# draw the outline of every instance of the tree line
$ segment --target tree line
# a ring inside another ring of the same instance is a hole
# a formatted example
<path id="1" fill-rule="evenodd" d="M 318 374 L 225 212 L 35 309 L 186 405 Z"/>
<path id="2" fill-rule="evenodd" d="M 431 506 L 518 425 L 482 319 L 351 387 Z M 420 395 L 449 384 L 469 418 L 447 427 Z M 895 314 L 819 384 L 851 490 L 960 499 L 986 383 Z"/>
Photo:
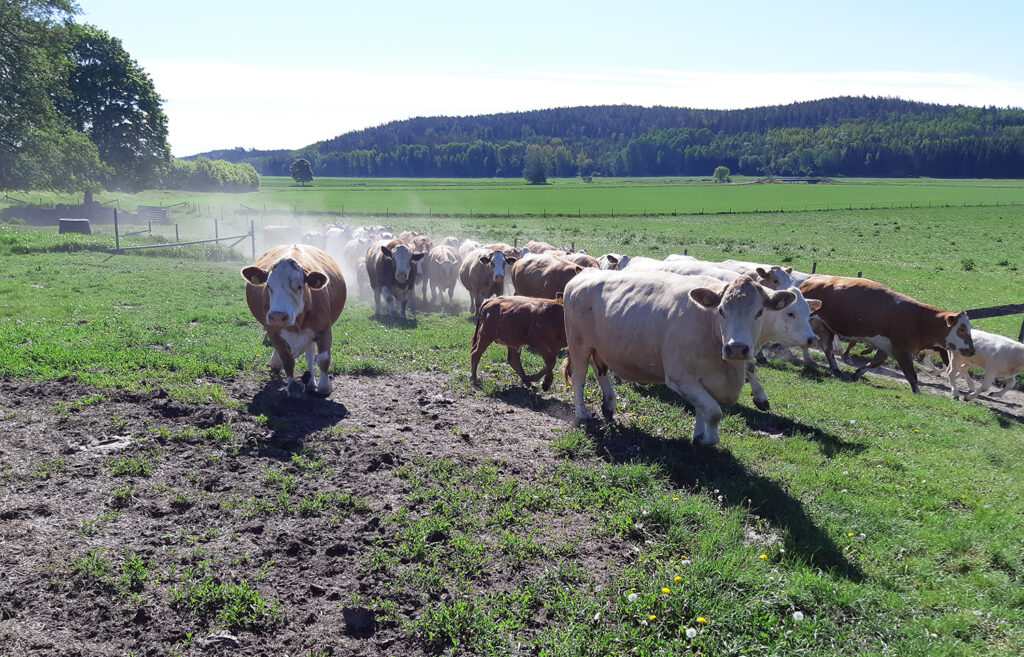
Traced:
<path id="1" fill-rule="evenodd" d="M 95 191 L 101 188 L 135 189 L 163 187 L 204 190 L 246 190 L 259 188 L 259 176 L 250 164 L 227 162 L 188 162 L 172 159 L 167 141 L 167 120 L 150 76 L 130 57 L 120 40 L 96 27 L 73 22 L 78 7 L 69 0 L 0 0 L 0 189 L 54 189 L 74 191 Z"/>
<path id="2" fill-rule="evenodd" d="M 294 151 L 216 151 L 215 156 L 252 164 L 261 174 L 286 176 L 296 158 L 307 159 L 317 176 L 522 177 L 528 148 L 542 148 L 549 175 L 708 176 L 719 165 L 743 175 L 902 177 L 906 176 L 1024 178 L 1024 110 L 926 104 L 892 98 L 841 97 L 822 100 L 740 110 L 705 110 L 665 107 L 607 106 L 577 107 L 465 117 L 414 118 L 341 135 Z"/>

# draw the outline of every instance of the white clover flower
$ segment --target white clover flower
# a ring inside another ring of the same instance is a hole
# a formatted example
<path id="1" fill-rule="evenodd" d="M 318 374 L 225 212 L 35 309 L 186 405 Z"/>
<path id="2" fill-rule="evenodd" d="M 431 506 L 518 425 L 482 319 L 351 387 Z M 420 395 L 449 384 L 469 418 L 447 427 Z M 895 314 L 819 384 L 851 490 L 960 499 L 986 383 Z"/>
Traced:
<path id="1" fill-rule="evenodd" d="M 686 629 L 686 636 L 690 639 L 691 639 L 695 638 L 697 634 L 697 630 L 691 627 Z"/>
<path id="2" fill-rule="evenodd" d="M 634 592 L 635 593 L 630 593 L 627 597 L 627 601 L 631 603 L 636 601 L 638 597 L 638 594 Z"/>
<path id="3" fill-rule="evenodd" d="M 795 611 L 792 616 L 795 622 L 796 621 L 801 621 L 805 618 L 803 612 L 799 611 Z"/>

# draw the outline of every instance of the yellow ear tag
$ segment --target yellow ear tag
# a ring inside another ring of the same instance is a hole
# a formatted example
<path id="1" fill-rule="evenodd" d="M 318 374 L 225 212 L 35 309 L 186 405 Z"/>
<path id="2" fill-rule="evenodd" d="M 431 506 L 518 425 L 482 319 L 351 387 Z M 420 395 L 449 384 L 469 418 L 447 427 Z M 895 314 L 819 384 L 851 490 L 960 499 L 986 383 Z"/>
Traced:
<path id="1" fill-rule="evenodd" d="M 555 299 L 555 303 L 556 303 L 559 305 L 564 305 L 563 301 L 564 301 L 562 297 L 558 297 Z"/>
<path id="2" fill-rule="evenodd" d="M 250 282 L 254 285 L 259 285 L 261 284 L 257 276 L 253 275 L 250 279 Z"/>

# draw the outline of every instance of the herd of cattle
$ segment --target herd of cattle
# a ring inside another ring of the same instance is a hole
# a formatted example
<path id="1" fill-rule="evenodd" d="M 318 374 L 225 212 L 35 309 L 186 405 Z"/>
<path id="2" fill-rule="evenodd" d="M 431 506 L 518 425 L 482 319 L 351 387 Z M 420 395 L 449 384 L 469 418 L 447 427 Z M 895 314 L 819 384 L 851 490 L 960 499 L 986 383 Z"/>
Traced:
<path id="1" fill-rule="evenodd" d="M 1024 367 L 1024 345 L 1009 338 L 973 329 L 965 312 L 950 312 L 925 304 L 868 279 L 804 273 L 776 265 L 732 260 L 710 262 L 675 254 L 662 260 L 610 253 L 597 258 L 534 240 L 521 247 L 447 237 L 436 244 L 428 235 L 406 231 L 395 236 L 389 226 L 332 226 L 322 233 L 281 226 L 264 228 L 263 239 L 271 247 L 243 271 L 248 307 L 265 329 L 274 350 L 270 366 L 286 372 L 288 396 L 330 393 L 331 328 L 346 302 L 346 272 L 363 295 L 373 295 L 375 313 L 406 316 L 407 307 L 416 308 L 416 283 L 425 305 L 429 286 L 433 303 L 446 292 L 451 305 L 458 282 L 466 289 L 477 324 L 471 344 L 471 381 L 478 385 L 477 368 L 482 354 L 492 342 L 508 347 L 508 362 L 526 385 L 543 378 L 543 390 L 550 388 L 559 351 L 568 348 L 561 371 L 572 388 L 577 420 L 590 419 L 582 391 L 590 366 L 602 390 L 601 412 L 610 420 L 616 404 L 609 372 L 627 381 L 666 384 L 695 407 L 694 443 L 716 444 L 722 406 L 737 402 L 744 381 L 750 383 L 754 405 L 767 411 L 770 401 L 756 376 L 755 355 L 768 344 L 800 347 L 810 363 L 808 348 L 820 345 L 833 372 L 840 372 L 833 351 L 838 339 L 866 343 L 878 352 L 870 362 L 857 369 L 853 378 L 893 357 L 915 393 L 920 393 L 914 359 L 933 349 L 943 358 L 953 397 L 958 398 L 957 377 L 967 378 L 971 397 L 986 391 L 997 380 L 1009 380 L 1003 394 Z M 522 369 L 521 348 L 531 346 L 544 360 L 544 368 L 532 376 Z M 308 371 L 302 384 L 294 379 L 295 358 L 304 352 Z M 969 364 L 984 368 L 986 377 L 978 390 L 967 371 Z M 514 295 L 506 296 L 506 281 L 511 281 Z"/>

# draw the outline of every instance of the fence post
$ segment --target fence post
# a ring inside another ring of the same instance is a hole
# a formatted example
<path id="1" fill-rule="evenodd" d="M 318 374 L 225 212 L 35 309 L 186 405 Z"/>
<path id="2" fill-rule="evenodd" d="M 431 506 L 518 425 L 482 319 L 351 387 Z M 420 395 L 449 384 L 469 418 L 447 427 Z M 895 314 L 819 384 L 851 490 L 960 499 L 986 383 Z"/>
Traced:
<path id="1" fill-rule="evenodd" d="M 255 262 L 255 253 L 256 249 L 255 244 L 255 237 L 254 220 L 251 220 L 250 233 L 251 240 L 252 258 Z"/>
<path id="2" fill-rule="evenodd" d="M 862 276 L 862 271 L 858 271 L 857 274 L 857 278 L 861 278 Z"/>
<path id="3" fill-rule="evenodd" d="M 148 232 L 151 236 L 152 234 L 152 222 L 150 219 L 148 222 Z"/>
<path id="4" fill-rule="evenodd" d="M 812 274 L 816 273 L 816 269 L 817 263 L 818 262 L 814 261 L 812 263 Z"/>
<path id="5" fill-rule="evenodd" d="M 175 225 L 175 237 L 176 235 L 175 241 L 178 242 L 180 241 L 179 234 L 179 226 L 176 222 Z"/>
<path id="6" fill-rule="evenodd" d="M 215 238 L 219 240 L 219 224 L 217 219 L 215 217 L 214 221 L 215 227 Z"/>
<path id="7" fill-rule="evenodd" d="M 118 214 L 118 210 L 116 207 L 114 210 L 114 220 L 115 242 L 115 248 L 119 251 L 119 235 Z"/>

